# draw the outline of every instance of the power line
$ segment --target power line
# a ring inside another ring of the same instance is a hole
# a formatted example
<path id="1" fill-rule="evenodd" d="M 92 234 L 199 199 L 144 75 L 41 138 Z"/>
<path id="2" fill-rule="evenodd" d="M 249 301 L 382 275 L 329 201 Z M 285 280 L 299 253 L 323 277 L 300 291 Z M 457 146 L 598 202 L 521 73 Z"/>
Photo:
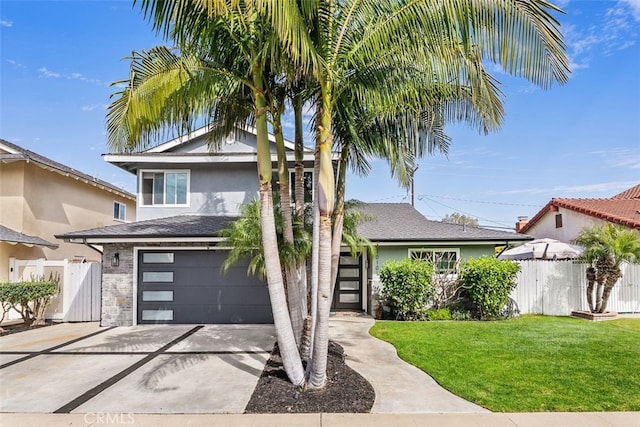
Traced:
<path id="1" fill-rule="evenodd" d="M 425 194 L 419 194 L 418 197 L 422 196 L 438 198 L 451 200 L 468 202 L 477 203 L 497 205 L 514 206 L 533 207 L 537 207 L 541 209 L 542 205 L 525 204 L 500 202 L 486 201 L 475 200 L 456 198 L 452 197 L 435 195 Z"/>
<path id="2" fill-rule="evenodd" d="M 493 201 L 489 201 L 466 199 L 439 195 L 425 194 L 416 194 L 416 197 L 420 197 L 435 198 L 466 202 L 486 204 L 495 205 L 510 206 L 531 207 L 542 208 L 544 205 L 540 205 L 517 203 L 497 202 Z M 378 202 L 386 200 L 397 199 L 404 199 L 408 196 L 404 195 L 398 195 L 394 196 L 372 200 L 371 202 Z"/>
<path id="3" fill-rule="evenodd" d="M 432 202 L 439 204 L 449 209 L 451 209 L 472 217 L 475 217 L 491 223 L 497 224 L 502 226 L 506 223 L 503 222 L 498 222 L 490 219 L 477 216 L 470 213 L 452 207 L 444 204 L 435 200 L 433 200 L 426 198 Z M 424 195 L 421 196 L 417 198 L 424 202 Z"/>

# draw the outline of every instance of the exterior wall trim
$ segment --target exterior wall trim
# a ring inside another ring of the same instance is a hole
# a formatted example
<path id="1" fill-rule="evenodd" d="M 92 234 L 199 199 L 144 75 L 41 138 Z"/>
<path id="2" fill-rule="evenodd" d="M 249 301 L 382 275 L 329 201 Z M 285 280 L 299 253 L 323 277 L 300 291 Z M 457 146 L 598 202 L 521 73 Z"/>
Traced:
<path id="1" fill-rule="evenodd" d="M 380 241 L 372 240 L 372 243 L 376 246 L 413 246 L 436 247 L 441 247 L 454 246 L 456 247 L 468 245 L 502 245 L 512 241 L 508 239 L 495 241 L 491 240 L 471 240 L 467 241 L 463 240 L 447 240 L 440 241 L 436 240 L 424 241 Z M 524 242 L 531 239 L 522 239 L 518 238 L 513 240 L 513 241 L 520 241 Z"/>
<path id="2" fill-rule="evenodd" d="M 121 243 L 208 243 L 206 242 L 214 243 L 223 242 L 227 240 L 219 237 L 159 237 L 155 238 L 149 237 L 133 237 L 111 238 L 107 237 L 101 238 L 94 238 L 90 237 L 88 238 L 78 238 L 68 239 L 69 243 L 86 244 L 98 244 Z"/>

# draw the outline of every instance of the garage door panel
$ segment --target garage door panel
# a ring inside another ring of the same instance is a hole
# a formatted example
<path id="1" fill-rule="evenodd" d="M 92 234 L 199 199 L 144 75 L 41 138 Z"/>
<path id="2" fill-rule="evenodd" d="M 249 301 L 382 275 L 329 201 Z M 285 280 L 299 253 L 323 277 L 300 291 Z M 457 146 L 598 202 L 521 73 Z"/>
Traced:
<path id="1" fill-rule="evenodd" d="M 246 304 L 238 305 L 201 305 L 183 304 L 161 305 L 144 305 L 141 309 L 141 313 L 145 314 L 154 313 L 158 313 L 157 317 L 153 315 L 140 322 L 144 323 L 186 323 L 193 324 L 206 323 L 225 324 L 252 323 L 256 324 L 274 322 L 270 314 L 267 322 L 265 320 L 264 307 Z M 202 319 L 207 319 L 207 322 L 203 322 Z M 170 311 L 169 317 L 165 316 Z"/>
<path id="2" fill-rule="evenodd" d="M 138 269 L 138 323 L 273 323 L 267 284 L 256 276 L 247 276 L 247 261 L 230 268 L 226 274 L 222 274 L 220 266 L 223 262 L 228 252 L 224 251 L 175 250 L 140 251 Z"/>
<path id="3" fill-rule="evenodd" d="M 158 283 L 179 283 L 190 282 L 195 285 L 199 285 L 208 286 L 213 280 L 217 283 L 231 283 L 237 286 L 262 286 L 266 287 L 266 282 L 255 276 L 248 276 L 246 266 L 229 269 L 226 273 L 222 273 L 219 268 L 205 267 L 173 267 L 165 266 L 164 268 L 158 267 L 148 268 L 145 266 L 143 274 L 143 283 L 147 284 Z M 156 280 L 162 277 L 163 273 L 173 273 L 165 276 L 172 276 L 171 280 L 161 281 Z"/>
<path id="4" fill-rule="evenodd" d="M 177 303 L 186 303 L 191 302 L 195 304 L 236 304 L 243 303 L 262 305 L 267 305 L 269 296 L 266 286 L 250 288 L 230 285 L 226 286 L 205 287 L 203 286 L 181 286 L 174 288 L 174 301 Z"/>

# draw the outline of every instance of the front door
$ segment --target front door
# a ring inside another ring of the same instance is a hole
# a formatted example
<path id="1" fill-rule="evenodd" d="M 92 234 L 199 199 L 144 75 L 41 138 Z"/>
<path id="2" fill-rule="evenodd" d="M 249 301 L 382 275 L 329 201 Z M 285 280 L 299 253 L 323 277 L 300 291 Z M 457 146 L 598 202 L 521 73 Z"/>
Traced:
<path id="1" fill-rule="evenodd" d="M 354 257 L 347 253 L 342 253 L 339 260 L 339 265 L 334 294 L 333 309 L 338 310 L 362 310 L 362 257 L 358 256 Z"/>

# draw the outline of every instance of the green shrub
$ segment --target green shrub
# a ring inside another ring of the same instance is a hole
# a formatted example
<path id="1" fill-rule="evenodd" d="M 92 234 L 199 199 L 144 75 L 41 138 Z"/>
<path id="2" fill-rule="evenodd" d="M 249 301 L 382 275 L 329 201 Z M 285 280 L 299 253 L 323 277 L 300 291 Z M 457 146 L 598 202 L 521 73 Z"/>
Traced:
<path id="1" fill-rule="evenodd" d="M 459 310 L 455 310 L 451 312 L 451 319 L 454 320 L 459 321 L 463 321 L 472 320 L 472 316 L 470 312 L 469 311 Z"/>
<path id="2" fill-rule="evenodd" d="M 433 266 L 423 260 L 414 260 L 409 258 L 399 261 L 388 261 L 382 266 L 379 276 L 383 285 L 381 294 L 397 320 L 421 320 L 425 318 L 427 306 L 434 293 L 434 288 L 432 282 Z"/>
<path id="3" fill-rule="evenodd" d="M 428 309 L 426 313 L 427 318 L 429 321 L 450 320 L 452 319 L 452 315 L 450 309 L 445 307 L 446 308 L 434 309 Z"/>
<path id="4" fill-rule="evenodd" d="M 509 301 L 509 295 L 516 286 L 516 275 L 520 268 L 518 264 L 510 260 L 500 260 L 489 256 L 468 260 L 463 266 L 460 276 L 460 280 L 467 294 L 475 306 L 479 319 L 491 319 L 500 318 L 503 310 Z"/>
<path id="5" fill-rule="evenodd" d="M 20 313 L 24 322 L 29 325 L 39 325 L 44 324 L 44 312 L 52 297 L 56 295 L 58 291 L 59 278 L 52 275 L 48 280 L 37 280 L 9 283 L 0 283 L 0 299 L 3 309 L 3 317 L 9 309 L 13 308 Z"/>

